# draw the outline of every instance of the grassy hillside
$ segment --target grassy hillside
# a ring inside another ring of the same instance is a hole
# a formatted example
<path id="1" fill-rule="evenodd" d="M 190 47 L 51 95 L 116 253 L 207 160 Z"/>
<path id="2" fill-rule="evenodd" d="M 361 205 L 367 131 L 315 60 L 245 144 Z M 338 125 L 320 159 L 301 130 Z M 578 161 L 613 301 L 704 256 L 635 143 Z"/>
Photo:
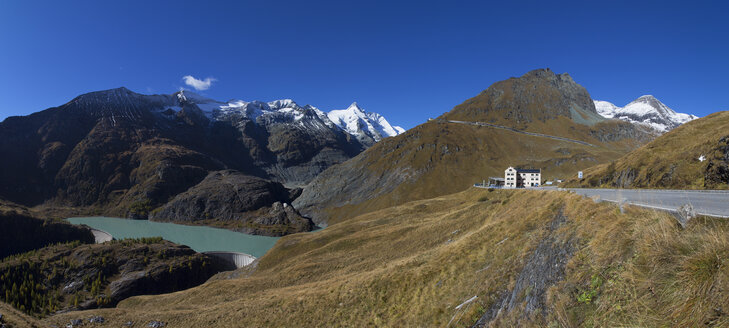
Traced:
<path id="1" fill-rule="evenodd" d="M 566 179 L 580 170 L 618 158 L 650 139 L 651 135 L 632 124 L 611 120 L 589 119 L 597 113 L 588 92 L 565 74 L 557 75 L 548 70 L 536 70 L 519 77 L 495 83 L 475 97 L 467 100 L 436 120 L 429 121 L 393 138 L 387 138 L 347 162 L 331 167 L 318 176 L 293 203 L 295 207 L 318 223 L 323 222 L 334 223 L 365 213 L 415 200 L 431 198 L 463 190 L 492 176 L 502 177 L 507 167 L 541 168 L 543 180 Z M 517 129 L 563 137 L 586 142 L 593 146 L 518 133 L 496 128 L 443 122 L 447 120 L 493 123 Z"/>
<path id="2" fill-rule="evenodd" d="M 39 320 L 21 312 L 8 304 L 4 303 L 0 301 L 0 314 L 2 314 L 2 319 L 0 319 L 0 327 L 3 323 L 8 328 L 31 327 L 35 328 L 39 327 L 43 327 L 48 326 L 42 324 Z"/>
<path id="3" fill-rule="evenodd" d="M 670 326 L 729 325 L 729 316 L 725 313 L 729 298 L 729 228 L 726 222 L 697 218 L 683 231 L 671 215 L 632 207 L 622 213 L 614 204 L 598 203 L 564 192 L 520 191 L 471 190 L 372 212 L 331 226 L 320 232 L 284 236 L 256 266 L 185 291 L 165 295 L 136 297 L 121 302 L 117 308 L 61 314 L 45 320 L 58 325 L 71 319 L 103 315 L 107 326 L 117 326 L 129 321 L 144 325 L 153 320 L 167 322 L 169 326 L 264 327 L 360 326 L 415 327 L 445 326 L 460 327 L 490 323 L 500 327 L 523 326 Z M 477 295 L 475 301 L 460 305 Z"/>
<path id="4" fill-rule="evenodd" d="M 431 198 L 460 191 L 491 176 L 502 177 L 504 169 L 510 166 L 542 168 L 543 180 L 569 177 L 575 172 L 620 156 L 630 148 L 623 145 L 613 147 L 605 145 L 594 139 L 587 141 L 601 146 L 593 147 L 545 138 L 530 136 L 500 129 L 464 125 L 429 122 L 409 131 L 407 135 L 383 140 L 364 155 L 342 165 L 316 180 L 336 190 L 337 184 L 344 184 L 344 189 L 334 195 L 333 201 L 324 203 L 328 223 L 334 223 L 363 213 L 396 205 L 412 200 Z M 341 172 L 344 167 L 351 167 L 353 171 L 362 172 L 365 181 L 342 179 L 337 175 L 327 176 L 327 174 Z M 376 189 L 370 192 L 359 192 L 362 186 L 372 183 Z M 388 191 L 389 183 L 398 183 Z M 356 189 L 349 191 L 349 187 Z M 569 125 L 566 119 L 564 124 Z"/>
<path id="5" fill-rule="evenodd" d="M 729 189 L 729 111 L 712 114 L 682 125 L 647 144 L 614 161 L 585 170 L 584 179 L 568 181 L 567 186 L 578 187 L 662 188 L 681 189 Z M 704 155 L 704 162 L 698 159 Z"/>

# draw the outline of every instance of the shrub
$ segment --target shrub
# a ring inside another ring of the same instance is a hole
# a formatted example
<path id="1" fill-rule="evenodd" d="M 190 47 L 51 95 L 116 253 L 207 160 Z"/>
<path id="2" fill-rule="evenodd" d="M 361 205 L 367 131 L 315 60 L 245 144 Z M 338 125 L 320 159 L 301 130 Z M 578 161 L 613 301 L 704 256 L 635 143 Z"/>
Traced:
<path id="1" fill-rule="evenodd" d="M 152 209 L 151 201 L 148 199 L 142 199 L 144 200 L 139 200 L 132 203 L 129 208 L 130 213 L 131 213 L 137 216 L 145 216 L 149 214 L 149 213 Z"/>
<path id="2" fill-rule="evenodd" d="M 591 278 L 591 282 L 589 290 L 584 291 L 577 296 L 578 303 L 590 304 L 598 294 L 599 290 L 603 283 L 602 278 L 598 274 L 594 274 Z"/>

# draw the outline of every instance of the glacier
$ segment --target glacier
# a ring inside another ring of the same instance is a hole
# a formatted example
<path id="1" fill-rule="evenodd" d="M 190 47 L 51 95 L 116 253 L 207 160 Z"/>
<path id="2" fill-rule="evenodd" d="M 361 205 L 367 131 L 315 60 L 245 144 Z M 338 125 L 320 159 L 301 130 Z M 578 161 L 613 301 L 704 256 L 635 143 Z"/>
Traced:
<path id="1" fill-rule="evenodd" d="M 659 132 L 663 133 L 669 131 L 682 124 L 698 118 L 697 116 L 683 113 L 679 113 L 667 106 L 652 95 L 644 95 L 629 103 L 623 107 L 619 107 L 607 101 L 593 100 L 598 114 L 606 118 L 617 119 L 647 126 Z"/>

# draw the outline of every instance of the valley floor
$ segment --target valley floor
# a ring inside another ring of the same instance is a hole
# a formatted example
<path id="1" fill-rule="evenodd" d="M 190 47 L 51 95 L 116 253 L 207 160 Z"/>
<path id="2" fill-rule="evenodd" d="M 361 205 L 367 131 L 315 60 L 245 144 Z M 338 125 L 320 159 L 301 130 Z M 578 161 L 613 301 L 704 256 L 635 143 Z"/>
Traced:
<path id="1" fill-rule="evenodd" d="M 295 234 L 281 238 L 273 248 L 253 266 L 213 279 L 198 287 L 166 295 L 134 297 L 121 302 L 116 308 L 60 314 L 43 320 L 47 324 L 65 325 L 72 319 L 102 315 L 106 320 L 103 325 L 117 327 L 129 321 L 145 326 L 152 320 L 164 321 L 171 327 L 307 327 L 360 326 L 465 327 L 475 325 L 561 327 L 596 326 L 729 326 L 729 226 L 725 220 L 700 217 L 682 228 L 671 214 L 629 206 L 623 213 L 612 203 L 597 203 L 587 198 L 561 191 L 481 190 L 473 188 L 463 192 L 388 208 L 339 222 L 316 234 Z"/>

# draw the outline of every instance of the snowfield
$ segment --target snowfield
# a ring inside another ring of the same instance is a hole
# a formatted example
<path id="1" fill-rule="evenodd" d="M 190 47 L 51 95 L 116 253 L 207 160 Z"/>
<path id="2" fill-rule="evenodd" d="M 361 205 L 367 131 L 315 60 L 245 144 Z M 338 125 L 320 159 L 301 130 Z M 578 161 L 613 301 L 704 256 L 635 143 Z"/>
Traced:
<path id="1" fill-rule="evenodd" d="M 609 102 L 605 101 L 595 100 L 594 103 L 598 114 L 604 117 L 618 119 L 637 124 L 641 124 L 650 127 L 659 132 L 666 132 L 680 125 L 697 118 L 697 116 L 683 113 L 678 113 L 673 110 L 651 95 L 644 95 L 635 100 L 624 107 L 619 107 Z"/>

